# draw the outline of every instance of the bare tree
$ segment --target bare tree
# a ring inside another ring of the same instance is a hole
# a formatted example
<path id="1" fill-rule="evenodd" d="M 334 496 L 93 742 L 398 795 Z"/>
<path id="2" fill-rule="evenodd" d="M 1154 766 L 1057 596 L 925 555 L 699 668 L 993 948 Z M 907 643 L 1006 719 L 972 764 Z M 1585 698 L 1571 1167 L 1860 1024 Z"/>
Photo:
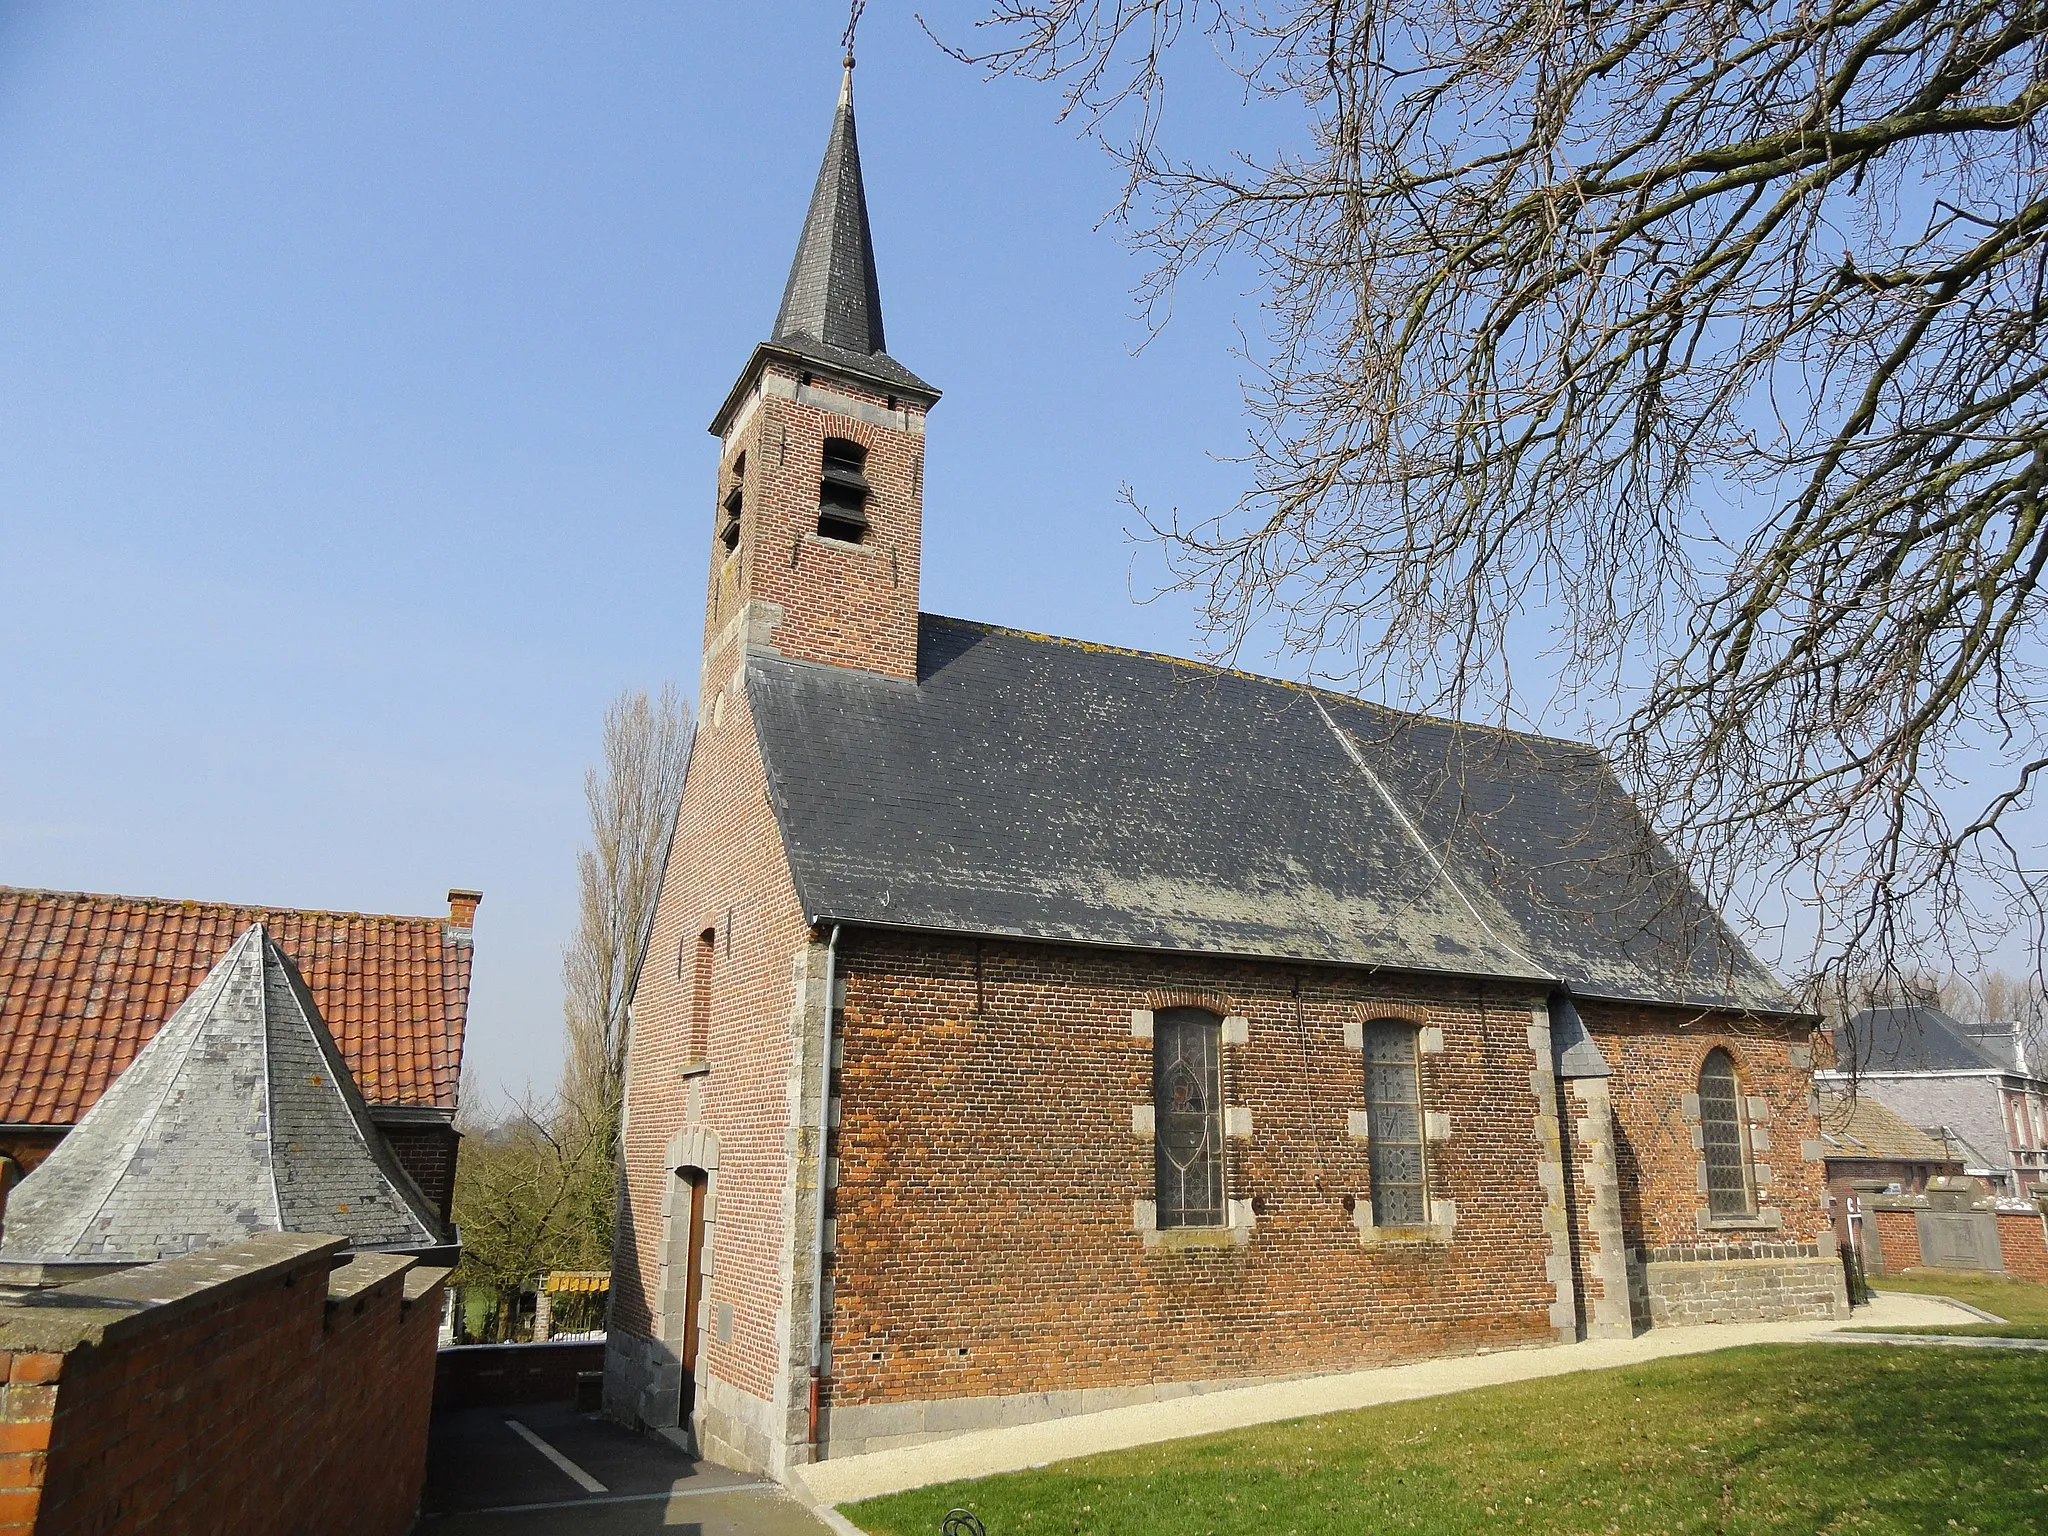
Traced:
<path id="1" fill-rule="evenodd" d="M 1836 982 L 1899 964 L 1965 932 L 2026 926 L 2039 954 L 2044 913 L 2018 822 L 2047 763 L 2040 670 L 2048 480 L 2047 9 L 2027 0 L 1620 0 L 1600 5 L 1462 0 L 997 0 L 960 56 L 999 72 L 1052 81 L 1129 173 L 1122 217 L 1154 262 L 1142 295 L 1163 304 L 1182 278 L 1237 263 L 1253 272 L 1271 325 L 1254 383 L 1249 495 L 1224 516 L 1148 518 L 1220 657 L 1259 632 L 1308 657 L 1312 673 L 1431 710 L 1527 719 L 1580 710 L 1712 898 L 1759 923 L 1773 893 L 1794 885 Z M 1282 133 L 1214 164 L 1174 154 L 1163 133 L 1169 76 L 1219 56 Z M 1531 621 L 1552 626 L 1539 689 L 1519 669 Z"/>
<path id="2" fill-rule="evenodd" d="M 626 1008 L 651 928 L 668 841 L 674 826 L 691 739 L 689 708 L 670 684 L 652 701 L 644 691 L 621 695 L 605 712 L 602 768 L 588 771 L 585 786 L 592 843 L 578 855 L 580 902 L 578 928 L 564 960 L 566 1046 L 563 1100 L 584 1123 L 605 1155 L 604 1169 L 594 1171 L 593 1218 L 610 1228 L 614 1160 L 622 1108 L 628 1035 Z"/>
<path id="3" fill-rule="evenodd" d="M 464 1243 L 456 1283 L 466 1289 L 486 1291 L 493 1299 L 486 1337 L 509 1341 L 517 1328 L 519 1297 L 552 1269 L 605 1267 L 609 1261 L 609 1226 L 594 1225 L 589 1216 L 594 1173 L 609 1167 L 610 1148 L 601 1141 L 601 1128 L 561 1103 L 520 1100 L 493 1118 L 467 1118 L 451 1207 Z"/>

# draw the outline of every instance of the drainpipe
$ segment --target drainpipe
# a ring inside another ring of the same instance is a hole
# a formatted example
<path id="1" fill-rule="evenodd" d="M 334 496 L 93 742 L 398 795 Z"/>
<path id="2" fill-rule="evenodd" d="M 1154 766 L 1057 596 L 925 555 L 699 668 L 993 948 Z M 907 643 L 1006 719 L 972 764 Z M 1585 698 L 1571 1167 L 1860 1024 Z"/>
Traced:
<path id="1" fill-rule="evenodd" d="M 814 1240 L 815 1267 L 812 1303 L 808 1435 L 815 1457 L 820 1435 L 820 1398 L 824 1341 L 823 1289 L 825 1284 L 827 1177 L 829 1143 L 836 951 L 841 927 L 835 923 L 828 942 L 824 976 L 825 1005 L 817 1100 L 816 1213 Z"/>

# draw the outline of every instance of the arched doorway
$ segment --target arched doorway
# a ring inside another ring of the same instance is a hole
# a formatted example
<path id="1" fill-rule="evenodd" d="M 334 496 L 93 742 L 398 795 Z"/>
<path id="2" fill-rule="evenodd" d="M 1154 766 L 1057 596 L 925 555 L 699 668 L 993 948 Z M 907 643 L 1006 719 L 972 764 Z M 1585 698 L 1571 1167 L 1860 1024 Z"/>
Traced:
<path id="1" fill-rule="evenodd" d="M 680 1377 L 676 1424 L 688 1431 L 695 1406 L 698 1357 L 700 1348 L 704 1244 L 708 1174 L 703 1168 L 687 1167 L 676 1170 L 673 1211 L 678 1218 L 671 1223 L 669 1273 L 681 1279 L 680 1314 L 681 1335 L 678 1346 Z"/>

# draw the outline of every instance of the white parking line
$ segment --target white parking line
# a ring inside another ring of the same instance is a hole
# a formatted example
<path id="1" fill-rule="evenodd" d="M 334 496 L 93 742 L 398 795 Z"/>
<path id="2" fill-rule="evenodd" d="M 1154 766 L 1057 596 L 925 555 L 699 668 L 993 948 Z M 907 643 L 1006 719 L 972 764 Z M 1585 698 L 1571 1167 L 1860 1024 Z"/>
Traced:
<path id="1" fill-rule="evenodd" d="M 604 1493 L 608 1491 L 604 1485 L 522 1423 L 513 1419 L 506 1419 L 506 1425 L 536 1449 L 558 1468 L 571 1478 L 588 1493 Z"/>

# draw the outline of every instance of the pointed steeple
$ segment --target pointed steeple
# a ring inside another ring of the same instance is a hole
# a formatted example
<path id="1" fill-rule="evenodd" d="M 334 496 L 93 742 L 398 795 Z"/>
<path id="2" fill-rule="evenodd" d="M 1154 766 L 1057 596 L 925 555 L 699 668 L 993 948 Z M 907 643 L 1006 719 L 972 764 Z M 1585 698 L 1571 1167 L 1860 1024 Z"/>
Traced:
<path id="1" fill-rule="evenodd" d="M 883 319 L 859 155 L 852 97 L 853 60 L 848 56 L 829 140 L 771 337 L 778 342 L 800 336 L 863 357 L 885 352 Z"/>
<path id="2" fill-rule="evenodd" d="M 422 1195 L 385 1146 L 341 1054 L 298 973 L 260 924 L 242 935 L 45 1161 L 24 1179 L 9 1198 L 0 1259 L 147 1261 L 238 1241 L 261 1230 L 338 1234 L 359 1249 L 417 1250 L 442 1244 L 445 1236 Z"/>

